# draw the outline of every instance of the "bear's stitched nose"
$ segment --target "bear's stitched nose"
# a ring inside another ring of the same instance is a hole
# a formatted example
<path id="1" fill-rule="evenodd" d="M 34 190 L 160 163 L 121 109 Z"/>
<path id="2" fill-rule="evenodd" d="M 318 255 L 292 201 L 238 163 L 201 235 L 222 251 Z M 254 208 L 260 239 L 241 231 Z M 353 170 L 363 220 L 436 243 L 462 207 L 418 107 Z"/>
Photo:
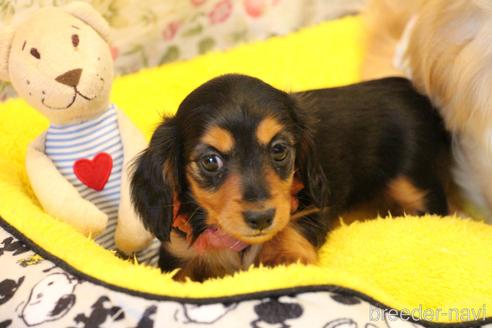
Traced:
<path id="1" fill-rule="evenodd" d="M 56 81 L 65 85 L 72 87 L 76 87 L 79 83 L 82 72 L 82 69 L 75 69 L 66 72 L 62 74 L 55 78 Z"/>

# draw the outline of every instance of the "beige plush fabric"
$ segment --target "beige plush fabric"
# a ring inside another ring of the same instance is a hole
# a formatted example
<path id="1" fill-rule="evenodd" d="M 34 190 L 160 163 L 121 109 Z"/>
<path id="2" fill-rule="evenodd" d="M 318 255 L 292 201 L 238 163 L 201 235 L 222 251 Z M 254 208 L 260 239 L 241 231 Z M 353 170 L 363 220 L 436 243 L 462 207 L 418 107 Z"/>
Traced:
<path id="1" fill-rule="evenodd" d="M 39 9 L 21 20 L 12 23 L 7 33 L 0 34 L 0 78 L 11 82 L 18 95 L 49 120 L 50 126 L 47 133 L 43 133 L 29 146 L 26 156 L 26 168 L 32 189 L 46 212 L 74 227 L 85 235 L 96 236 L 103 231 L 106 239 L 114 240 L 118 249 L 129 255 L 146 247 L 153 237 L 144 228 L 130 204 L 129 189 L 130 163 L 140 151 L 146 147 L 145 139 L 139 130 L 120 112 L 115 112 L 114 125 L 104 125 L 102 131 L 95 129 L 82 130 L 82 123 L 87 125 L 106 114 L 110 108 L 109 99 L 113 78 L 113 61 L 108 44 L 109 26 L 102 16 L 91 6 L 82 2 L 75 2 L 62 7 L 48 7 Z M 89 161 L 89 167 L 85 174 L 100 179 L 94 159 L 98 155 L 108 156 L 111 164 L 101 175 L 108 174 L 100 188 L 84 180 L 75 170 L 79 161 Z M 122 185 L 114 193 L 120 197 L 111 199 L 118 210 L 117 216 L 104 213 L 103 206 L 94 201 L 100 198 L 107 203 L 109 197 L 104 191 L 110 174 Z M 102 143 L 110 127 L 114 134 L 111 143 L 119 134 L 123 155 L 119 155 L 120 149 Z M 51 152 L 49 145 L 49 132 L 52 128 L 56 130 L 54 139 Z M 124 157 L 122 166 L 113 161 Z M 85 184 L 89 188 L 90 194 L 83 189 Z M 71 174 L 75 180 L 70 181 Z M 116 233 L 114 227 L 117 221 Z"/>

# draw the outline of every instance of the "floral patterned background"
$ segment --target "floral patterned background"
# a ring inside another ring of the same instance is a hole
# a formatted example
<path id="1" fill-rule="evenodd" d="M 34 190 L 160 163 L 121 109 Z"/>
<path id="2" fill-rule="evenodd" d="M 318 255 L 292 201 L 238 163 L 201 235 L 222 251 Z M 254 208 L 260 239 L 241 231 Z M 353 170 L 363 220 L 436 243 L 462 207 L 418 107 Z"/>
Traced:
<path id="1" fill-rule="evenodd" d="M 325 20 L 356 12 L 361 8 L 364 0 L 144 0 L 88 0 L 108 21 L 112 29 L 112 49 L 117 74 L 126 74 L 146 67 L 150 67 L 178 60 L 188 59 L 211 50 L 226 49 L 240 43 L 263 39 L 276 35 L 282 35 L 303 27 L 318 23 Z M 42 6 L 67 4 L 71 0 L 0 0 L 0 29 L 18 16 L 26 14 Z M 0 82 L 0 101 L 15 94 L 7 83 Z"/>

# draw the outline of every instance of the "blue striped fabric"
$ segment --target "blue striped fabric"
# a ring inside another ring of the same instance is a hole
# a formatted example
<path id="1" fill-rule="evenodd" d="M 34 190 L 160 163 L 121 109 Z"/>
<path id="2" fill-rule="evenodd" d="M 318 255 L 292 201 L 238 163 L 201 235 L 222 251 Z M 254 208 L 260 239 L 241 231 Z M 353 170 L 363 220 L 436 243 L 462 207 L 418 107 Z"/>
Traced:
<path id="1" fill-rule="evenodd" d="M 95 119 L 78 124 L 62 125 L 50 125 L 47 131 L 45 145 L 45 153 L 53 162 L 59 171 L 78 191 L 83 198 L 93 203 L 102 211 L 108 215 L 108 223 L 104 231 L 96 238 L 96 242 L 107 249 L 115 249 L 114 235 L 116 227 L 120 197 L 120 185 L 124 159 L 122 141 L 119 133 L 116 107 L 112 105 L 107 111 Z M 113 161 L 113 167 L 109 178 L 102 191 L 97 191 L 88 187 L 78 179 L 74 172 L 73 166 L 76 161 L 83 158 L 92 159 L 98 154 L 103 153 L 109 154 Z M 136 254 L 138 262 L 156 265 L 158 259 L 159 241 L 155 240 L 148 248 Z"/>

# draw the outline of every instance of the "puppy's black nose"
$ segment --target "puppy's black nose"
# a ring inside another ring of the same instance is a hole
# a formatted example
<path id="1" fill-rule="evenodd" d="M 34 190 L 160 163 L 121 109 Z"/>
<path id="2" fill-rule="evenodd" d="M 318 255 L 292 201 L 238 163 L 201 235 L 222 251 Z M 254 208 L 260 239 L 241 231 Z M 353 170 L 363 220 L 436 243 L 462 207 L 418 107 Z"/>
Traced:
<path id="1" fill-rule="evenodd" d="M 82 69 L 75 69 L 66 72 L 62 74 L 55 78 L 56 81 L 62 84 L 72 87 L 76 87 L 79 83 L 82 71 Z"/>
<path id="2" fill-rule="evenodd" d="M 242 213 L 245 221 L 252 229 L 262 230 L 268 227 L 272 224 L 275 213 L 275 209 L 274 208 L 263 211 L 247 211 Z"/>

